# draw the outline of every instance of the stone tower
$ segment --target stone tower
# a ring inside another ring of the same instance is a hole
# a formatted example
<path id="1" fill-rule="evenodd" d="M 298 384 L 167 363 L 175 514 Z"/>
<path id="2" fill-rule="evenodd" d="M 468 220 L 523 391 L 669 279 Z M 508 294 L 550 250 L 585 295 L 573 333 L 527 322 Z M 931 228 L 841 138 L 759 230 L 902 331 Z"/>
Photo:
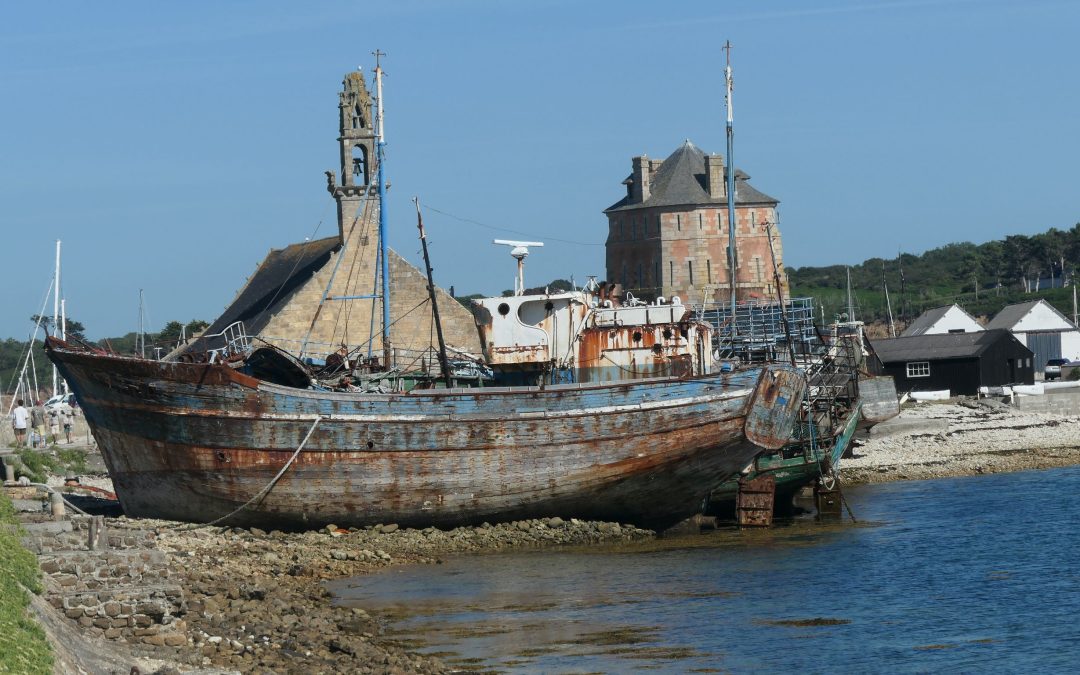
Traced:
<path id="1" fill-rule="evenodd" d="M 720 155 L 707 155 L 688 141 L 664 160 L 633 157 L 631 175 L 624 180 L 626 196 L 606 210 L 609 228 L 606 246 L 607 280 L 616 282 L 639 298 L 680 296 L 684 302 L 693 303 L 724 301 L 730 298 L 730 274 L 728 256 L 727 171 L 735 171 L 736 292 L 739 300 L 775 301 L 777 297 L 776 279 L 778 267 L 781 290 L 788 295 L 788 283 L 783 267 L 783 253 L 777 223 L 777 200 L 753 188 L 743 172 L 727 166 Z"/>
<path id="2" fill-rule="evenodd" d="M 338 204 L 339 237 L 344 241 L 347 227 L 356 221 L 359 209 L 369 188 L 374 190 L 373 179 L 375 175 L 375 130 L 372 118 L 372 102 L 362 72 L 354 71 L 347 74 L 343 81 L 343 90 L 339 94 L 339 136 L 341 184 L 337 185 L 332 172 L 328 172 L 328 188 Z"/>

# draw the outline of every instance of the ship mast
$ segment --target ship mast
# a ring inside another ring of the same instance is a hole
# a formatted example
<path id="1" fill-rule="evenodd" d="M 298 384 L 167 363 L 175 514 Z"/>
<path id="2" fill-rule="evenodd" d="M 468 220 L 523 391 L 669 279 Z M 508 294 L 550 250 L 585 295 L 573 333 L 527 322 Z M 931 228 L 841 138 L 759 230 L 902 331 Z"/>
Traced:
<path id="1" fill-rule="evenodd" d="M 433 320 L 435 324 L 439 346 L 439 359 L 445 385 L 447 389 L 452 388 L 452 377 L 449 365 L 443 331 L 437 303 L 437 296 L 433 279 L 433 271 L 430 263 L 426 235 L 423 224 L 418 198 L 413 198 L 417 213 L 417 225 L 421 242 L 428 283 L 427 289 L 432 307 Z"/>
<path id="2" fill-rule="evenodd" d="M 53 284 L 54 300 L 54 311 L 53 315 L 54 333 L 57 334 L 60 329 L 59 320 L 60 282 L 61 269 L 60 265 L 61 251 L 61 241 L 57 239 L 56 244 L 55 264 Z M 54 363 L 52 371 L 52 383 L 53 395 L 59 394 L 58 383 L 58 372 Z M 64 336 L 60 336 L 62 340 Z"/>
<path id="3" fill-rule="evenodd" d="M 726 129 L 727 151 L 727 203 L 729 238 L 728 245 L 728 261 L 730 282 L 731 328 L 733 338 L 737 331 L 737 326 L 735 321 L 737 300 L 736 285 L 736 270 L 737 262 L 736 239 L 735 189 L 735 166 L 733 158 L 733 103 L 732 99 L 733 83 L 730 54 L 732 46 L 727 40 L 723 48 L 726 53 L 725 79 L 726 87 Z"/>
<path id="4" fill-rule="evenodd" d="M 390 369 L 392 352 L 390 340 L 390 304 L 387 247 L 387 224 L 386 185 L 384 169 L 385 157 L 385 143 L 382 82 L 383 72 L 379 58 L 387 54 L 377 49 L 373 54 L 376 58 L 375 78 L 376 90 L 376 126 L 377 176 L 379 203 L 379 246 L 380 272 L 382 281 L 381 290 L 383 322 L 382 329 L 382 341 L 384 356 L 384 366 Z"/>

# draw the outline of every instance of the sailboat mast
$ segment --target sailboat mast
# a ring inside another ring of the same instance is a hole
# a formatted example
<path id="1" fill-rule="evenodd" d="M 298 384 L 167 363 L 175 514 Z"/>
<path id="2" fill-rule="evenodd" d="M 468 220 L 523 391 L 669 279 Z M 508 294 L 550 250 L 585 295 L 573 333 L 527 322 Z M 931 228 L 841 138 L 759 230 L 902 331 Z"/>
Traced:
<path id="1" fill-rule="evenodd" d="M 724 47 L 726 54 L 725 80 L 726 86 L 726 129 L 727 151 L 727 203 L 729 239 L 728 246 L 728 259 L 730 284 L 731 321 L 732 335 L 736 333 L 737 328 L 735 320 L 737 299 L 736 284 L 736 269 L 737 263 L 736 240 L 735 187 L 735 166 L 733 158 L 733 81 L 730 54 L 732 46 L 728 40 Z"/>
<path id="2" fill-rule="evenodd" d="M 886 301 L 890 333 L 890 337 L 896 338 L 894 321 L 885 273 L 885 261 L 882 262 L 883 285 L 884 293 Z"/>
<path id="3" fill-rule="evenodd" d="M 846 267 L 847 291 L 847 305 L 848 321 L 855 321 L 854 307 L 851 289 L 850 271 L 850 267 Z"/>
<path id="4" fill-rule="evenodd" d="M 377 175 L 379 203 L 379 253 L 382 283 L 381 292 L 383 314 L 382 341 L 384 356 L 384 364 L 387 368 L 391 367 L 390 318 L 390 304 L 387 247 L 387 219 L 386 186 L 384 169 L 385 159 L 385 140 L 382 78 L 383 74 L 379 58 L 386 54 L 377 49 L 374 53 L 376 60 L 375 76 L 376 90 L 376 129 Z"/>
<path id="5" fill-rule="evenodd" d="M 54 283 L 53 287 L 54 293 L 54 311 L 53 315 L 54 333 L 59 330 L 59 313 L 60 281 L 61 269 L 60 265 L 61 255 L 61 241 L 57 239 L 56 246 L 54 276 Z M 53 395 L 59 394 L 58 381 L 58 371 L 54 364 L 52 371 L 53 377 Z"/>
<path id="6" fill-rule="evenodd" d="M 139 289 L 139 306 L 138 329 L 136 348 L 139 352 L 141 358 L 145 358 L 145 338 L 143 316 L 144 318 L 143 289 Z"/>

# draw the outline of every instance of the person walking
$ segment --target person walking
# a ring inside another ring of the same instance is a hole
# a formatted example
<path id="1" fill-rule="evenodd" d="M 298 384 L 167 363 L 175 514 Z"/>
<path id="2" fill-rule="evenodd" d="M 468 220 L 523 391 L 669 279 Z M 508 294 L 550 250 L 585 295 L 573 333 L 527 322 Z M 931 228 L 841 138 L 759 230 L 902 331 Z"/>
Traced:
<path id="1" fill-rule="evenodd" d="M 28 424 L 30 415 L 28 410 L 24 406 L 24 401 L 19 399 L 16 406 L 11 413 L 12 424 L 15 435 L 17 445 L 21 446 L 25 443 Z"/>
<path id="2" fill-rule="evenodd" d="M 74 412 L 70 405 L 65 402 L 58 406 L 60 418 L 65 434 L 67 444 L 72 444 L 72 439 L 71 434 L 74 421 Z"/>
<path id="3" fill-rule="evenodd" d="M 60 416 L 56 406 L 53 406 L 47 409 L 50 431 L 52 439 L 52 444 L 56 445 L 58 441 L 60 429 Z"/>
<path id="4" fill-rule="evenodd" d="M 30 410 L 30 417 L 32 430 L 31 437 L 31 442 L 33 447 L 38 447 L 39 443 L 43 448 L 45 445 L 45 438 L 43 434 L 44 412 L 42 407 L 41 401 L 36 401 L 34 406 Z"/>

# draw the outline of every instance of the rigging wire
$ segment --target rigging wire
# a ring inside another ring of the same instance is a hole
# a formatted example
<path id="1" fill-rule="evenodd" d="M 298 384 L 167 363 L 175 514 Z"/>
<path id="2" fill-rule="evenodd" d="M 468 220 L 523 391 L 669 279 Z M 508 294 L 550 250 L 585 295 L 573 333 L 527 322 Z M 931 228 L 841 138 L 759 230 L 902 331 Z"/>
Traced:
<path id="1" fill-rule="evenodd" d="M 533 237 L 537 236 L 537 232 L 525 232 L 504 227 L 495 226 L 483 223 L 473 219 L 455 215 L 431 206 L 432 205 L 426 204 L 421 207 L 425 210 L 440 214 L 459 221 L 469 223 L 490 230 L 504 232 Z M 604 246 L 604 243 L 590 242 L 584 242 L 559 238 L 545 235 L 546 240 L 577 245 L 592 246 Z"/>

